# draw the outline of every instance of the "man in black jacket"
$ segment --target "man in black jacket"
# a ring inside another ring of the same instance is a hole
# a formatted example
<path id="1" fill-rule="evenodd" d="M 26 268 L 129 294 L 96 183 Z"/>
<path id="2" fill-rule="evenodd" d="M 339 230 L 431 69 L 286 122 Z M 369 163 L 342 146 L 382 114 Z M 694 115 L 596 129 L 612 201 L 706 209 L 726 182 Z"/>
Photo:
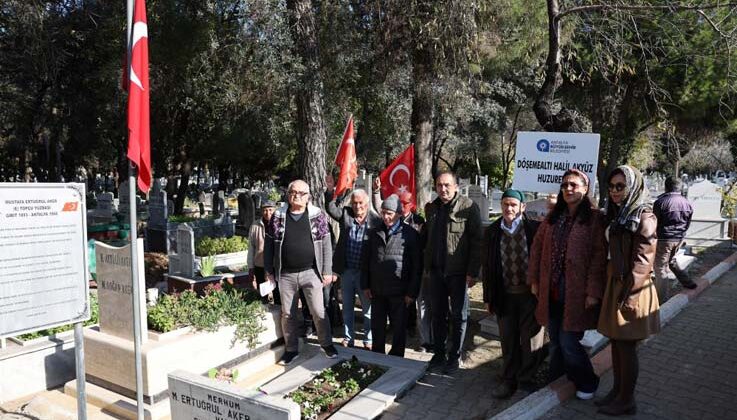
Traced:
<path id="1" fill-rule="evenodd" d="M 418 233 L 410 226 L 401 222 L 402 206 L 398 196 L 393 194 L 382 203 L 381 210 L 384 227 L 371 230 L 362 259 L 361 286 L 365 293 L 371 300 L 372 313 L 371 326 L 373 337 L 372 351 L 385 353 L 387 315 L 391 323 L 393 330 L 392 348 L 389 354 L 404 357 L 407 329 L 407 307 L 413 303 L 419 292 L 421 275 L 419 237 Z"/>
<path id="2" fill-rule="evenodd" d="M 529 253 L 539 222 L 528 219 L 524 214 L 524 195 L 519 191 L 508 189 L 503 193 L 501 202 L 502 216 L 486 229 L 483 236 L 481 253 L 482 263 L 483 297 L 487 311 L 492 314 L 496 313 L 499 327 L 503 359 L 502 380 L 501 384 L 491 392 L 493 397 L 502 399 L 510 397 L 516 390 L 518 386 L 530 391 L 534 388 L 533 379 L 542 358 L 542 352 L 537 349 L 541 327 L 536 323 L 535 312 L 537 301 L 526 281 Z"/>

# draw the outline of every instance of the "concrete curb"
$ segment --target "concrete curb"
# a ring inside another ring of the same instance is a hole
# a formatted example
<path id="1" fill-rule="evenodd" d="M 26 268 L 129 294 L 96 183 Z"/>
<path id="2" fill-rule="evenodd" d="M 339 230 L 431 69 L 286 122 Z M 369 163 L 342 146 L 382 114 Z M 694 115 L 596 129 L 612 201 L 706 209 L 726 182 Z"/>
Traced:
<path id="1" fill-rule="evenodd" d="M 521 400 L 494 416 L 489 417 L 490 420 L 503 420 L 518 419 L 533 420 L 539 418 L 553 408 L 573 397 L 575 393 L 575 386 L 563 376 L 554 382 Z M 661 326 L 665 326 L 670 321 L 693 300 L 725 273 L 737 265 L 737 251 L 715 266 L 695 282 L 699 285 L 693 290 L 686 289 L 669 299 L 660 309 L 660 318 Z M 608 349 L 607 339 L 603 337 L 597 341 L 596 346 L 606 347 L 591 358 L 595 373 L 600 376 L 611 369 L 611 353 Z"/>

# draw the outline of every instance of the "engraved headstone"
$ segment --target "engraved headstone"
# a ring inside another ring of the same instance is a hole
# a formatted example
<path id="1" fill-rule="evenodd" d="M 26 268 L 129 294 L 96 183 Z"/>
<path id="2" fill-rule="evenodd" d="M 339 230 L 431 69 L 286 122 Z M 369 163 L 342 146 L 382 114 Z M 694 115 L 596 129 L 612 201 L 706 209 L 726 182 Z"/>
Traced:
<path id="1" fill-rule="evenodd" d="M 129 186 L 129 182 L 130 181 L 126 180 L 120 183 L 119 190 L 119 212 L 123 218 L 124 223 L 130 223 L 130 205 Z"/>
<path id="2" fill-rule="evenodd" d="M 211 199 L 211 208 L 212 214 L 216 217 L 217 217 L 222 214 L 222 199 L 220 195 L 220 191 L 216 194 L 212 194 L 210 195 Z"/>
<path id="3" fill-rule="evenodd" d="M 205 204 L 201 201 L 197 203 L 200 215 L 200 217 L 204 217 L 206 213 Z"/>
<path id="4" fill-rule="evenodd" d="M 192 227 L 185 223 L 180 223 L 177 229 L 177 256 L 170 263 L 170 272 L 173 274 L 180 275 L 186 277 L 194 277 L 194 248 L 195 236 Z"/>
<path id="5" fill-rule="evenodd" d="M 492 212 L 496 213 L 500 213 L 501 211 L 501 198 L 503 194 L 503 191 L 496 189 L 494 189 L 491 193 L 491 204 Z"/>
<path id="6" fill-rule="evenodd" d="M 107 218 L 112 218 L 114 213 L 114 199 L 113 194 L 109 192 L 99 194 L 96 198 L 97 198 L 97 207 L 95 212 L 95 216 Z"/>
<path id="7" fill-rule="evenodd" d="M 162 190 L 161 185 L 158 179 L 154 180 L 151 192 L 149 196 L 149 219 L 148 226 L 156 228 L 166 228 L 168 213 L 168 203 L 166 191 Z"/>
<path id="8" fill-rule="evenodd" d="M 99 313 L 100 332 L 133 341 L 133 312 L 131 264 L 131 254 L 130 245 L 119 247 L 110 246 L 101 242 L 95 242 L 96 262 L 96 272 L 98 287 Z M 141 320 L 141 331 L 144 342 L 147 336 L 147 326 L 145 310 L 145 276 L 143 252 L 143 239 L 138 239 L 138 287 L 141 312 L 139 319 Z"/>
<path id="9" fill-rule="evenodd" d="M 226 419 L 254 419 L 295 420 L 300 419 L 300 410 L 299 405 L 291 400 L 279 397 L 266 395 L 258 390 L 246 390 L 226 382 L 213 380 L 182 370 L 168 374 L 171 415 L 171 420 Z"/>

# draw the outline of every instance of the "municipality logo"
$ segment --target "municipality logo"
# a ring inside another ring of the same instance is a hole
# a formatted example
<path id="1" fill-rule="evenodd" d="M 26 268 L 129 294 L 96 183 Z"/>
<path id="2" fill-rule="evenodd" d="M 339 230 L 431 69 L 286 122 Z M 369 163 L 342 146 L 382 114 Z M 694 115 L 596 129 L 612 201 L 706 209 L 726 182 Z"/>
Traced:
<path id="1" fill-rule="evenodd" d="M 537 142 L 537 150 L 541 152 L 549 152 L 550 150 L 550 143 L 547 139 L 542 139 Z"/>

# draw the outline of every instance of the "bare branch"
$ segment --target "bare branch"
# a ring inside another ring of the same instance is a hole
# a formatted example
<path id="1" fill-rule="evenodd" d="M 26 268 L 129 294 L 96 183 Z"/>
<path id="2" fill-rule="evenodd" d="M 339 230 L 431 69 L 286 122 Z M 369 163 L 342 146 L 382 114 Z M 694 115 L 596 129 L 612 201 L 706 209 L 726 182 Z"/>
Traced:
<path id="1" fill-rule="evenodd" d="M 737 3 L 727 3 L 723 4 L 717 4 L 695 5 L 686 4 L 656 5 L 626 5 L 606 4 L 579 6 L 570 8 L 559 12 L 555 17 L 558 20 L 567 15 L 572 14 L 589 12 L 594 11 L 609 10 L 613 10 L 658 11 L 673 11 L 704 10 L 728 7 L 737 7 Z"/>
<path id="2" fill-rule="evenodd" d="M 727 37 L 727 35 L 719 29 L 719 28 L 712 20 L 704 11 L 699 9 L 697 12 L 700 15 L 706 20 L 719 35 L 725 38 Z"/>

